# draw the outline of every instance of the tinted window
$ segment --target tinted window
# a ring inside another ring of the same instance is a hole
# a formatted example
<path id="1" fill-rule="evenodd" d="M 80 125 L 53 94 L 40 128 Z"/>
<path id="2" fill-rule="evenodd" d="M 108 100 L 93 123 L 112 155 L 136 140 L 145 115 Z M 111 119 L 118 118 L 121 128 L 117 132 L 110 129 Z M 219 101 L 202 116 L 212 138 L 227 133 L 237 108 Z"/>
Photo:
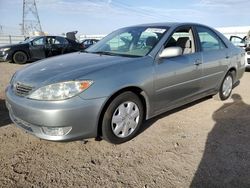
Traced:
<path id="1" fill-rule="evenodd" d="M 91 45 L 92 44 L 91 40 L 86 40 L 82 43 L 85 45 Z"/>
<path id="2" fill-rule="evenodd" d="M 222 41 L 214 32 L 207 28 L 201 27 L 197 27 L 197 30 L 199 37 L 201 43 L 202 51 L 206 51 L 217 50 L 226 48 L 226 47 Z"/>
<path id="3" fill-rule="evenodd" d="M 38 45 L 44 45 L 44 38 L 42 37 L 40 38 L 34 39 L 33 41 L 33 45 L 37 46 Z"/>
<path id="4" fill-rule="evenodd" d="M 56 37 L 54 43 L 55 44 L 68 44 L 68 42 L 65 38 L 61 37 Z"/>

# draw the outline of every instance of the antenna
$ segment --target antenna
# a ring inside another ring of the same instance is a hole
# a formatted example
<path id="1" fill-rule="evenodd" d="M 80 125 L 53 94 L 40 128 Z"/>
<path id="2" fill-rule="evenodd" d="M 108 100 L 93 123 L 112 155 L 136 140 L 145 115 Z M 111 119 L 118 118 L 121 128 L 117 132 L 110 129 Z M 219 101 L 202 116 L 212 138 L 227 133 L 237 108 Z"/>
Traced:
<path id="1" fill-rule="evenodd" d="M 32 33 L 37 32 L 42 32 L 42 29 L 40 21 L 38 14 L 37 6 L 36 5 L 36 1 L 34 0 L 23 0 L 23 9 L 22 26 L 22 34 L 26 36 L 28 36 Z"/>

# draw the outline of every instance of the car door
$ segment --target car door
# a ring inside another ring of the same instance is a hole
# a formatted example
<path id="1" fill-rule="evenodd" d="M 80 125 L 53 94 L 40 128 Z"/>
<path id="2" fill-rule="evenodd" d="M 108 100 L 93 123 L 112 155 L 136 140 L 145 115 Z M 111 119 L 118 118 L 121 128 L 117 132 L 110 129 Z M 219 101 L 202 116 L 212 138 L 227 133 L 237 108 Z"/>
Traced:
<path id="1" fill-rule="evenodd" d="M 68 45 L 68 41 L 63 37 L 56 36 L 54 42 L 54 44 L 57 50 L 57 54 L 55 55 L 58 55 L 63 54 L 67 52 L 66 50 Z"/>
<path id="2" fill-rule="evenodd" d="M 177 106 L 187 100 L 194 96 L 200 92 L 201 84 L 200 79 L 202 75 L 201 62 L 202 64 L 201 56 L 200 52 L 197 52 L 196 42 L 192 27 L 181 27 L 176 30 L 169 39 L 164 47 L 166 48 L 174 46 L 178 46 L 182 48 L 183 54 L 179 56 L 175 57 L 167 58 L 161 58 L 156 62 L 155 67 L 155 111 L 161 111 L 172 106 Z"/>
<path id="3" fill-rule="evenodd" d="M 215 32 L 208 28 L 203 26 L 197 26 L 196 29 L 200 45 L 200 48 L 203 61 L 202 66 L 202 91 L 206 91 L 213 90 L 218 86 L 220 81 L 225 73 L 226 70 L 229 63 L 231 54 L 230 49 L 226 47 L 226 46 L 222 40 Z"/>
<path id="4" fill-rule="evenodd" d="M 38 37 L 34 39 L 30 42 L 29 47 L 30 52 L 32 60 L 33 59 L 42 59 L 46 57 L 45 54 L 45 37 Z"/>
<path id="5" fill-rule="evenodd" d="M 246 47 L 246 42 L 245 40 L 246 36 L 244 39 L 238 36 L 230 36 L 230 40 L 235 46 L 242 47 Z"/>
<path id="6" fill-rule="evenodd" d="M 60 41 L 59 39 L 58 41 L 58 37 L 52 36 L 47 36 L 46 39 L 46 51 L 47 57 L 54 56 L 62 54 L 62 47 Z"/>

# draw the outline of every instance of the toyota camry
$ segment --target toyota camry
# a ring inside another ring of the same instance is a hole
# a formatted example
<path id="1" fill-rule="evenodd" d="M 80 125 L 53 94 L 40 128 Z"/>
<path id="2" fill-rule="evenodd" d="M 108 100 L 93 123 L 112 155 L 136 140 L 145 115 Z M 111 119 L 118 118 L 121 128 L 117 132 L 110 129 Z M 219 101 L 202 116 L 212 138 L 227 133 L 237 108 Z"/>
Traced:
<path id="1" fill-rule="evenodd" d="M 158 23 L 140 25 L 123 28 L 113 32 L 86 50 L 42 60 L 30 65 L 15 73 L 6 89 L 6 104 L 9 110 L 10 117 L 17 126 L 34 135 L 44 139 L 57 141 L 96 137 L 100 137 L 111 143 L 117 144 L 125 142 L 133 138 L 138 132 L 143 122 L 162 113 L 207 96 L 215 95 L 222 100 L 229 98 L 233 88 L 237 85 L 244 72 L 245 66 L 245 56 L 243 50 L 236 47 L 220 33 L 214 29 L 200 24 L 188 23 Z"/>

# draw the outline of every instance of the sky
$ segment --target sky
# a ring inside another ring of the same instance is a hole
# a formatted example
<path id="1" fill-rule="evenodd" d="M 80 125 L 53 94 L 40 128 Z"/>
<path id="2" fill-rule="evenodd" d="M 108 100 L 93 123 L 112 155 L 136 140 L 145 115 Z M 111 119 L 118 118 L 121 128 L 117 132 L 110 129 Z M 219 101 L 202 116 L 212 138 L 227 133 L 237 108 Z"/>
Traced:
<path id="1" fill-rule="evenodd" d="M 116 29 L 127 26 L 145 23 L 166 22 L 196 22 L 215 27 L 240 26 L 250 26 L 249 12 L 250 4 L 249 0 L 171 0 L 97 0 L 36 0 L 37 7 L 42 29 L 50 34 L 60 34 L 72 31 L 77 30 L 79 34 L 107 34 Z M 0 33 L 9 34 L 21 34 L 22 12 L 23 0 L 0 0 Z M 32 19 L 32 14 L 27 15 L 27 19 Z"/>

